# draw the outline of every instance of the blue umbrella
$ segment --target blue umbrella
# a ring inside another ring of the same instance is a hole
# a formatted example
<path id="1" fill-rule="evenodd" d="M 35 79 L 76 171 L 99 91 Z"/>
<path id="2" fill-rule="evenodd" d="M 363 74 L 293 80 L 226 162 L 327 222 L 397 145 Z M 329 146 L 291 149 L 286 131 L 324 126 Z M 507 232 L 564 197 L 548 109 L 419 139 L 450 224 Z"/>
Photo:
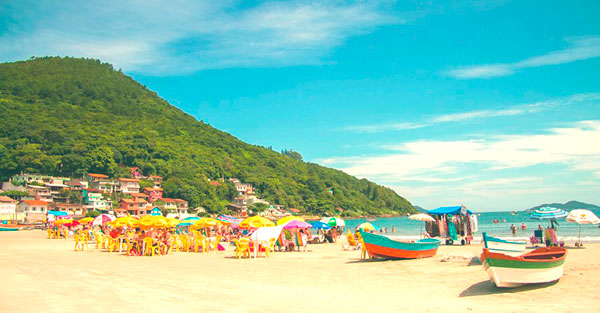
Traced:
<path id="1" fill-rule="evenodd" d="M 532 213 L 530 217 L 533 219 L 543 220 L 548 219 L 552 219 L 563 218 L 568 216 L 567 212 L 561 209 L 550 207 L 543 207 L 538 209 L 537 209 Z"/>
<path id="2" fill-rule="evenodd" d="M 323 229 L 327 230 L 331 228 L 331 226 L 325 223 L 318 221 L 312 224 L 313 228 L 318 229 Z"/>

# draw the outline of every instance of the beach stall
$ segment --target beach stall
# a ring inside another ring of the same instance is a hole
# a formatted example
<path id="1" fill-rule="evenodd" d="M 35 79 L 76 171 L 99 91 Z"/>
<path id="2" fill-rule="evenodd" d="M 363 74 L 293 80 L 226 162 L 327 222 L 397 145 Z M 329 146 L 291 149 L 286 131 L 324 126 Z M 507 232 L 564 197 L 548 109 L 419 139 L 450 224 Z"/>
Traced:
<path id="1" fill-rule="evenodd" d="M 431 237 L 440 237 L 445 239 L 446 244 L 451 245 L 456 241 L 460 241 L 461 245 L 468 244 L 473 239 L 473 235 L 478 229 L 478 225 L 477 216 L 464 206 L 460 206 L 440 207 L 439 208 L 427 211 L 427 213 L 434 218 L 434 222 L 426 222 L 426 232 Z"/>

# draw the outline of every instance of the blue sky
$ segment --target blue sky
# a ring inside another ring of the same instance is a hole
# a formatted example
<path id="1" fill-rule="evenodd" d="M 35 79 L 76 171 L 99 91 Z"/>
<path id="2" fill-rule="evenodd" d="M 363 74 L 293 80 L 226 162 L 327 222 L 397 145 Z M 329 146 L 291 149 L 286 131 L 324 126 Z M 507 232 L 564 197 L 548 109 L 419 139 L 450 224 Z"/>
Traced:
<path id="1" fill-rule="evenodd" d="M 343 170 L 390 187 L 409 200 L 428 209 L 446 205 L 463 204 L 475 210 L 502 210 L 525 209 L 541 203 L 579 200 L 600 205 L 600 2 L 594 1 L 439 1 L 423 4 L 419 1 L 284 1 L 280 2 L 172 0 L 168 1 L 93 1 L 79 2 L 33 1 L 10 1 L 0 6 L 0 61 L 12 61 L 47 55 L 94 57 L 113 64 L 184 111 L 249 143 L 299 151 L 308 161 Z"/>

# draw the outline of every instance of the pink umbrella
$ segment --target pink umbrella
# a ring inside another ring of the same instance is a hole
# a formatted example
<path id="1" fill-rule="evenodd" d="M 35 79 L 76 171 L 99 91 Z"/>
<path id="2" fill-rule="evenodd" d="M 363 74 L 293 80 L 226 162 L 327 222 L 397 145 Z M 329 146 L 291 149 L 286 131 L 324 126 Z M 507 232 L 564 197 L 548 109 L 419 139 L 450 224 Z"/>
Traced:
<path id="1" fill-rule="evenodd" d="M 98 216 L 93 220 L 92 225 L 101 225 L 107 223 L 116 219 L 117 218 L 113 215 L 107 214 L 102 214 Z"/>
<path id="2" fill-rule="evenodd" d="M 285 229 L 298 228 L 311 228 L 312 226 L 312 225 L 306 222 L 301 221 L 297 220 L 293 220 L 285 224 L 283 228 Z"/>

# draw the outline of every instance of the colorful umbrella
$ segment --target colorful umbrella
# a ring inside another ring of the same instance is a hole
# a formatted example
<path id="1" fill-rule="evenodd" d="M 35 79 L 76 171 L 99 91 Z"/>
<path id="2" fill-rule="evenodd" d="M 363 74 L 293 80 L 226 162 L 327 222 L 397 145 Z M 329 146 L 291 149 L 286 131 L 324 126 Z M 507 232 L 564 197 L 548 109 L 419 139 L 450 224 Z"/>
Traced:
<path id="1" fill-rule="evenodd" d="M 239 223 L 239 227 L 242 228 L 257 228 L 264 227 L 275 226 L 275 223 L 274 223 L 270 220 L 260 216 L 253 216 L 243 220 L 243 221 Z"/>
<path id="2" fill-rule="evenodd" d="M 327 230 L 331 228 L 331 226 L 326 223 L 319 221 L 312 223 L 313 228 L 318 229 L 323 229 Z"/>
<path id="3" fill-rule="evenodd" d="M 78 220 L 80 224 L 88 224 L 94 220 L 94 218 L 92 217 L 86 217 L 84 218 L 83 218 L 79 220 Z"/>
<path id="4" fill-rule="evenodd" d="M 239 224 L 242 220 L 238 218 L 228 215 L 222 215 L 224 214 L 217 216 L 217 220 L 228 223 L 234 225 L 235 225 Z"/>
<path id="5" fill-rule="evenodd" d="M 419 214 L 415 214 L 408 217 L 409 219 L 418 221 L 429 222 L 435 222 L 435 219 L 429 215 L 428 214 L 420 213 Z M 422 230 L 423 224 L 421 224 L 420 233 L 420 237 L 423 233 Z"/>
<path id="6" fill-rule="evenodd" d="M 174 218 L 166 218 L 168 228 L 169 227 L 174 227 L 180 224 L 180 221 L 178 219 Z"/>
<path id="7" fill-rule="evenodd" d="M 563 218 L 567 216 L 568 214 L 564 210 L 556 208 L 550 207 L 544 207 L 537 209 L 532 213 L 530 217 L 533 219 L 543 220 L 546 219 L 552 219 Z"/>
<path id="8" fill-rule="evenodd" d="M 113 215 L 107 214 L 102 214 L 98 216 L 92 221 L 92 225 L 101 225 L 112 221 L 116 219 L 117 218 Z"/>
<path id="9" fill-rule="evenodd" d="M 138 224 L 138 220 L 132 217 L 128 216 L 122 216 L 110 222 L 108 222 L 108 225 L 115 227 L 121 227 L 126 226 L 133 227 L 137 225 Z"/>
<path id="10" fill-rule="evenodd" d="M 321 222 L 325 223 L 333 227 L 335 226 L 339 226 L 344 227 L 345 225 L 345 221 L 338 217 L 326 217 L 322 219 L 321 218 Z"/>
<path id="11" fill-rule="evenodd" d="M 222 222 L 218 220 L 211 218 L 202 218 L 198 220 L 194 222 L 194 223 L 191 227 L 192 230 L 207 227 L 214 227 L 221 224 Z"/>
<path id="12" fill-rule="evenodd" d="M 368 222 L 366 222 L 359 225 L 358 228 L 359 229 L 363 231 L 367 231 L 376 230 L 376 227 L 370 223 Z"/>
<path id="13" fill-rule="evenodd" d="M 581 246 L 581 224 L 596 224 L 600 223 L 600 219 L 592 212 L 588 210 L 581 209 L 577 209 L 569 212 L 569 213 L 566 219 L 569 222 L 573 222 L 579 224 L 579 232 L 577 246 Z"/>
<path id="14" fill-rule="evenodd" d="M 305 222 L 304 218 L 295 216 L 288 216 L 283 218 L 282 218 L 277 221 L 277 225 L 282 225 L 287 223 L 288 222 L 295 220 Z"/>
<path id="15" fill-rule="evenodd" d="M 283 227 L 284 229 L 299 228 L 311 228 L 312 226 L 312 225 L 306 222 L 297 220 L 290 220 L 292 221 L 288 221 Z"/>

